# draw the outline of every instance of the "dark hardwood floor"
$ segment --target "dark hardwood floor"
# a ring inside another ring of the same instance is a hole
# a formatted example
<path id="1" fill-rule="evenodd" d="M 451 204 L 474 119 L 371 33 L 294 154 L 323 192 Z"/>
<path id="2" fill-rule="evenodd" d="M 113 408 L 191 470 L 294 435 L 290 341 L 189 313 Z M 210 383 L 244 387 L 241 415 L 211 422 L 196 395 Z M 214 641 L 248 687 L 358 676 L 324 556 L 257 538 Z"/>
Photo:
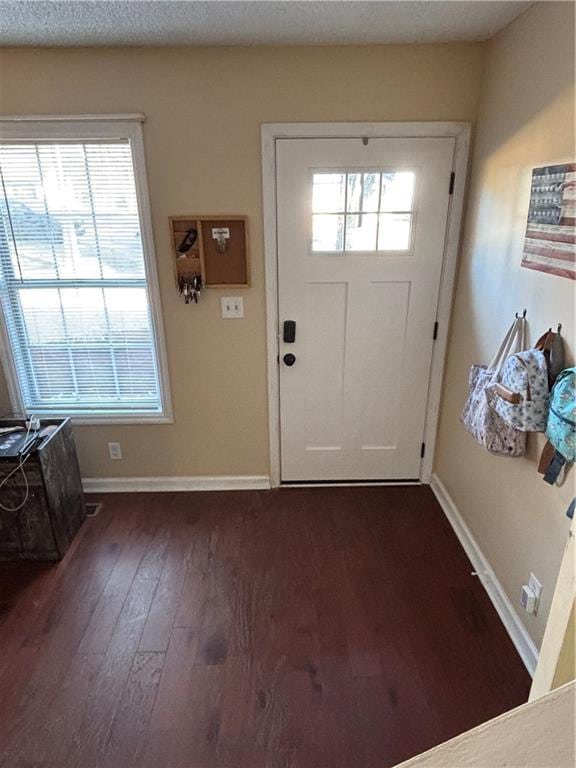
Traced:
<path id="1" fill-rule="evenodd" d="M 407 758 L 527 700 L 530 678 L 430 490 L 424 487 L 295 489 L 255 492 L 104 495 L 101 513 L 87 520 L 64 561 L 59 566 L 0 564 L 0 763 L 3 767 L 204 768 L 384 768 Z"/>

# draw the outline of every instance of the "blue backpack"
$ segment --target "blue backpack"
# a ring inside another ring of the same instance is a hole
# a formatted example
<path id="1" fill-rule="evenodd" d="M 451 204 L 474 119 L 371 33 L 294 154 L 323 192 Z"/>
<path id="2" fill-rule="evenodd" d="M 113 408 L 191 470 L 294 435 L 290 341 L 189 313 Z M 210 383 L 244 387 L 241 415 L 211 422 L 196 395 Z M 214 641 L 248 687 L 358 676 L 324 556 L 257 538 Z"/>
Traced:
<path id="1" fill-rule="evenodd" d="M 546 431 L 546 436 L 554 449 L 554 453 L 545 472 L 544 479 L 551 484 L 555 482 L 564 464 L 576 461 L 576 367 L 566 369 L 559 374 L 552 389 L 549 405 L 549 412 Z"/>

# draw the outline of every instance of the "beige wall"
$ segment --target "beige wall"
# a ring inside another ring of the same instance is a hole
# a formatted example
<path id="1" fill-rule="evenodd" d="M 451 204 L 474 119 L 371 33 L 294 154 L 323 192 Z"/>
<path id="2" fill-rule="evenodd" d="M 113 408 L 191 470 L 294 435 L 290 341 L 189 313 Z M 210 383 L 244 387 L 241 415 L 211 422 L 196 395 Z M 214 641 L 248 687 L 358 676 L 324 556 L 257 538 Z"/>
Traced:
<path id="1" fill-rule="evenodd" d="M 575 686 L 573 682 L 533 702 L 523 705 L 477 727 L 441 745 L 400 764 L 396 768 L 573 768 L 575 761 Z"/>
<path id="2" fill-rule="evenodd" d="M 521 586 L 532 570 L 545 586 L 539 615 L 520 614 L 536 645 L 541 641 L 569 525 L 564 511 L 575 491 L 571 477 L 563 488 L 549 487 L 535 470 L 543 440 L 530 436 L 528 456 L 518 459 L 495 457 L 482 450 L 458 423 L 466 392 L 468 368 L 472 362 L 489 362 L 515 311 L 527 307 L 532 341 L 546 328 L 562 322 L 569 361 L 574 359 L 574 281 L 520 268 L 532 167 L 574 159 L 574 6 L 570 3 L 541 3 L 534 6 L 488 44 L 482 86 L 470 194 L 456 296 L 435 468 L 514 605 L 518 605 Z"/>
<path id="3" fill-rule="evenodd" d="M 78 427 L 76 433 L 84 476 L 266 475 L 268 471 L 263 253 L 262 244 L 260 126 L 263 122 L 304 121 L 474 120 L 484 47 L 472 44 L 430 46 L 221 49 L 17 49 L 0 51 L 0 112 L 6 114 L 145 112 L 147 119 L 144 130 L 153 219 L 175 415 L 174 425 Z M 198 306 L 185 306 L 175 291 L 169 243 L 168 216 L 188 213 L 236 213 L 250 216 L 253 287 L 244 291 L 246 319 L 237 322 L 219 319 L 219 289 L 206 291 Z M 109 462 L 106 442 L 121 441 L 124 461 Z"/>

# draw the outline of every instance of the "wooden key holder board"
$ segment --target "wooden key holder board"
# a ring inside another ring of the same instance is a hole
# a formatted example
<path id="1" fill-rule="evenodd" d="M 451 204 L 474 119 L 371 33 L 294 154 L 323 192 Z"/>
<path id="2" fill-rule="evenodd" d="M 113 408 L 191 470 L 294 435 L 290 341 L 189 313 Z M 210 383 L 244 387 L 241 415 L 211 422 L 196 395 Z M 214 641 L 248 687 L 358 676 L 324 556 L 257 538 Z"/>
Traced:
<path id="1" fill-rule="evenodd" d="M 247 244 L 247 217 L 243 216 L 186 216 L 170 217 L 170 221 L 177 282 L 184 278 L 190 278 L 195 274 L 201 274 L 203 286 L 219 288 L 230 287 L 245 287 L 249 285 L 249 274 Z"/>

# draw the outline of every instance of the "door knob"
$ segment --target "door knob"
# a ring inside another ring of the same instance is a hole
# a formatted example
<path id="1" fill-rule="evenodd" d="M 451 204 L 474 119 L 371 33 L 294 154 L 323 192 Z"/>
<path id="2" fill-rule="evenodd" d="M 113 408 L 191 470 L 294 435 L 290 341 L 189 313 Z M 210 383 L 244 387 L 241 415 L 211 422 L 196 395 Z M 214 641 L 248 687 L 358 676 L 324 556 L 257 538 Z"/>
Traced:
<path id="1" fill-rule="evenodd" d="M 292 353 L 288 353 L 283 356 L 283 361 L 288 367 L 293 366 L 296 360 L 296 356 Z"/>

